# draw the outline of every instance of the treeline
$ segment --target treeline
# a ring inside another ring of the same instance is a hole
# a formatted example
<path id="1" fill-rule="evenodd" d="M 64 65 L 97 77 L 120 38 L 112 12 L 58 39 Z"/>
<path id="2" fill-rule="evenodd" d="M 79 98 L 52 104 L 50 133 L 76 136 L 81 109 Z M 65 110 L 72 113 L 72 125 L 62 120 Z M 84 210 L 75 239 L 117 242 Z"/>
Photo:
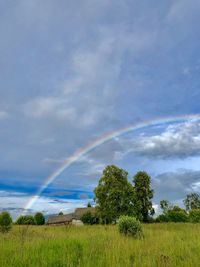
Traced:
<path id="1" fill-rule="evenodd" d="M 163 213 L 154 218 L 153 216 L 155 212 L 153 208 L 152 201 L 154 192 L 151 187 L 151 177 L 145 172 L 139 171 L 133 177 L 131 182 L 128 181 L 128 172 L 113 165 L 110 165 L 105 168 L 97 186 L 94 191 L 96 207 L 96 216 L 88 213 L 83 218 L 85 223 L 94 224 L 95 222 L 106 223 L 116 223 L 120 217 L 124 215 L 134 217 L 140 221 L 145 222 L 185 222 L 200 223 L 200 196 L 196 193 L 188 194 L 183 201 L 185 209 L 178 206 L 170 204 L 167 200 L 160 200 L 160 207 Z"/>
<path id="2" fill-rule="evenodd" d="M 0 231 L 4 233 L 9 231 L 11 228 L 13 224 L 18 225 L 44 225 L 45 223 L 45 219 L 44 215 L 40 212 L 37 212 L 34 216 L 30 215 L 20 215 L 14 223 L 12 219 L 12 218 L 9 213 L 10 212 L 4 211 L 1 213 L 0 214 Z"/>
<path id="3" fill-rule="evenodd" d="M 160 207 L 162 210 L 162 214 L 158 216 L 155 220 L 157 222 L 185 222 L 200 223 L 200 196 L 196 193 L 189 193 L 183 201 L 183 203 L 185 207 L 185 209 L 178 207 L 180 206 L 170 204 L 170 202 L 166 200 L 161 200 L 160 203 Z"/>

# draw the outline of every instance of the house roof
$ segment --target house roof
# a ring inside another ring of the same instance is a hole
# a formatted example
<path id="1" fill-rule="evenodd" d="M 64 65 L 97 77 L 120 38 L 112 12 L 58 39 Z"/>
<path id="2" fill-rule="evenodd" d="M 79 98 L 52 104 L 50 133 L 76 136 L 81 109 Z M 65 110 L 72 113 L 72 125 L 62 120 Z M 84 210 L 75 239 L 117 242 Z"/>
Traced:
<path id="1" fill-rule="evenodd" d="M 47 223 L 48 224 L 59 224 L 71 222 L 74 217 L 73 214 L 68 214 L 64 215 L 59 215 L 53 216 L 49 216 Z"/>
<path id="2" fill-rule="evenodd" d="M 63 224 L 71 222 L 73 219 L 80 220 L 83 214 L 87 212 L 91 212 L 93 215 L 95 212 L 95 208 L 93 207 L 86 207 L 84 208 L 77 208 L 74 213 L 63 215 L 59 215 L 49 216 L 47 223 L 48 224 Z"/>

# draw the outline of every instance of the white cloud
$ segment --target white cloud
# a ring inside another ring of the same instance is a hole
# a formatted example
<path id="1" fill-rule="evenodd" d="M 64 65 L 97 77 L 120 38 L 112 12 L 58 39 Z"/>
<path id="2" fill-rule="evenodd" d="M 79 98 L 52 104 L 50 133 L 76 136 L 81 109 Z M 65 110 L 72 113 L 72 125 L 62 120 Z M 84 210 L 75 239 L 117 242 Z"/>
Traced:
<path id="1" fill-rule="evenodd" d="M 200 155 L 200 121 L 189 121 L 185 123 L 180 123 L 173 125 L 167 127 L 165 131 L 160 134 L 149 136 L 144 136 L 137 138 L 137 140 L 132 142 L 132 151 L 139 155 L 150 157 L 165 158 L 177 157 L 178 158 L 183 158 Z"/>
<path id="2" fill-rule="evenodd" d="M 44 213 L 44 215 L 55 214 L 62 210 L 65 213 L 69 213 L 73 212 L 75 208 L 86 206 L 88 202 L 88 198 L 83 199 L 58 199 L 46 197 L 39 197 L 36 202 L 31 208 L 31 210 L 27 211 L 24 208 L 26 205 L 29 200 L 30 202 L 30 196 L 26 194 L 22 193 L 14 192 L 0 191 L 0 211 L 2 210 L 6 210 L 10 212 L 13 218 L 16 219 L 19 215 L 27 213 L 33 214 L 39 211 Z"/>

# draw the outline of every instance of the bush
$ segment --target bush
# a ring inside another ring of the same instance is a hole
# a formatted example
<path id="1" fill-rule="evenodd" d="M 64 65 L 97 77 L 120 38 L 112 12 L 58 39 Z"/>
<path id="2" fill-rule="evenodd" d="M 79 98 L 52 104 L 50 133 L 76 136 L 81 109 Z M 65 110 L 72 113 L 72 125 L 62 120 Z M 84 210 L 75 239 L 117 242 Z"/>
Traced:
<path id="1" fill-rule="evenodd" d="M 37 225 L 44 225 L 45 223 L 45 218 L 43 214 L 39 212 L 37 212 L 34 217 L 35 223 Z"/>
<path id="2" fill-rule="evenodd" d="M 192 209 L 189 213 L 189 218 L 190 222 L 195 223 L 200 223 L 200 209 Z"/>
<path id="3" fill-rule="evenodd" d="M 160 215 L 156 218 L 156 222 L 169 222 L 169 218 L 166 214 L 162 214 Z"/>
<path id="4" fill-rule="evenodd" d="M 85 213 L 84 213 L 81 218 L 81 221 L 85 224 L 93 225 L 94 224 L 98 224 L 99 220 L 97 216 L 94 214 L 93 214 L 89 211 Z"/>
<path id="5" fill-rule="evenodd" d="M 29 215 L 21 215 L 21 217 L 20 215 L 16 221 L 16 224 L 19 225 L 35 225 L 35 221 L 33 216 Z"/>
<path id="6" fill-rule="evenodd" d="M 118 226 L 119 232 L 125 235 L 132 236 L 136 238 L 138 238 L 142 237 L 142 227 L 140 221 L 139 221 L 134 217 L 127 216 L 123 215 L 124 216 L 120 216 L 118 223 Z"/>
<path id="7" fill-rule="evenodd" d="M 7 232 L 11 229 L 12 225 L 12 219 L 9 213 L 5 211 L 1 213 L 0 216 L 0 231 L 3 233 Z"/>
<path id="8" fill-rule="evenodd" d="M 167 214 L 167 218 L 168 217 L 170 222 L 188 222 L 188 217 L 187 213 L 183 210 L 169 210 Z"/>

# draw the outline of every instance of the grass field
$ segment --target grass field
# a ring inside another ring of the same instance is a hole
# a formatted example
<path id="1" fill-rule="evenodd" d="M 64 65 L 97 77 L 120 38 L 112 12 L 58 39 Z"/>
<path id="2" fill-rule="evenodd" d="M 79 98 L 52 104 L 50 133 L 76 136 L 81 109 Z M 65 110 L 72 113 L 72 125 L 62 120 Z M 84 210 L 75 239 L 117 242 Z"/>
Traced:
<path id="1" fill-rule="evenodd" d="M 122 267 L 135 266 L 141 267 L 146 266 L 163 266 L 200 267 L 200 225 L 196 224 L 170 224 L 157 224 L 143 225 L 145 238 L 141 240 L 135 240 L 129 237 L 125 237 L 119 234 L 116 226 L 86 226 L 78 227 L 72 226 L 64 227 L 49 227 L 45 226 L 39 227 L 14 226 L 11 232 L 7 234 L 0 234 L 0 267 L 27 267 L 31 266 L 46 267 L 70 267 L 81 266 L 95 267 L 118 266 Z"/>

